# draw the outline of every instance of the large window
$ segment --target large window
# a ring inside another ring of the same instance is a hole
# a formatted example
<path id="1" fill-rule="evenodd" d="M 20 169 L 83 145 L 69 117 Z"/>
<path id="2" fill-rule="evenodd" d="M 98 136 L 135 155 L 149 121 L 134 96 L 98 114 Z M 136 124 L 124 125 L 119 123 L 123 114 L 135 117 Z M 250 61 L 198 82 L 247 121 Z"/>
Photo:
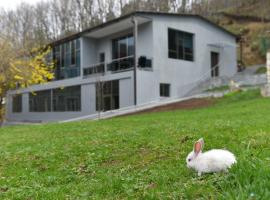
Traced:
<path id="1" fill-rule="evenodd" d="M 193 61 L 194 59 L 193 40 L 193 34 L 176 30 L 170 29 L 168 29 L 168 56 L 169 58 L 180 59 L 184 60 Z"/>
<path id="2" fill-rule="evenodd" d="M 14 113 L 18 113 L 22 112 L 22 95 L 20 94 L 15 94 L 17 95 L 13 95 L 12 98 L 12 112 Z"/>
<path id="3" fill-rule="evenodd" d="M 131 69 L 134 65 L 134 57 L 133 59 L 134 53 L 134 37 L 132 36 L 127 36 L 116 39 L 115 38 L 112 42 L 112 59 L 115 60 L 107 65 L 107 70 L 110 71 L 114 71 L 114 72 L 118 71 Z"/>
<path id="4" fill-rule="evenodd" d="M 74 86 L 70 87 L 67 87 L 63 89 L 60 88 L 56 89 L 53 90 L 53 111 L 63 112 L 64 111 L 80 111 L 81 109 L 81 86 Z"/>
<path id="5" fill-rule="evenodd" d="M 52 89 L 54 90 L 37 91 L 29 94 L 29 111 L 32 112 L 46 112 L 55 111 L 59 112 L 70 111 L 81 111 L 81 86 L 74 86 L 70 87 L 63 88 Z"/>
<path id="6" fill-rule="evenodd" d="M 96 110 L 99 111 L 104 111 L 118 109 L 119 107 L 119 80 L 114 80 L 112 81 L 100 82 L 96 83 Z"/>
<path id="7" fill-rule="evenodd" d="M 134 37 L 132 36 L 125 36 L 127 37 L 123 37 L 116 39 L 115 38 L 112 42 L 112 53 L 113 59 L 124 58 L 122 57 L 132 56 L 134 53 Z"/>
<path id="8" fill-rule="evenodd" d="M 29 111 L 32 112 L 50 112 L 51 110 L 51 90 L 46 90 L 44 91 L 40 91 L 34 92 L 29 94 Z"/>
<path id="9" fill-rule="evenodd" d="M 80 75 L 80 39 L 76 39 L 56 46 L 53 49 L 53 58 L 55 62 L 56 67 L 55 71 L 56 77 L 56 79 L 62 79 L 76 77 Z"/>

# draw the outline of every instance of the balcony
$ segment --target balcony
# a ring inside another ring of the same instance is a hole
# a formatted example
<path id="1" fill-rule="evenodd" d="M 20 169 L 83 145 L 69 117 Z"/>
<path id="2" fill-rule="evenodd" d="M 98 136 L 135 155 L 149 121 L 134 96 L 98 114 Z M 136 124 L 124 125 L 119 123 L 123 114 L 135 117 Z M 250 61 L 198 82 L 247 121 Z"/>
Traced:
<path id="1" fill-rule="evenodd" d="M 97 74 L 105 75 L 105 73 L 118 73 L 130 70 L 132 70 L 134 66 L 134 57 L 133 55 L 131 56 L 124 57 L 122 58 L 114 59 L 109 62 L 104 62 L 95 64 L 83 69 L 83 76 L 86 77 L 91 76 Z M 152 59 L 149 59 L 145 56 L 140 56 L 138 59 L 138 68 L 141 69 L 152 69 Z"/>
<path id="2" fill-rule="evenodd" d="M 83 75 L 86 76 L 90 76 L 94 74 L 104 74 L 105 72 L 105 63 L 103 62 L 101 63 L 99 63 L 83 69 Z"/>
<path id="3" fill-rule="evenodd" d="M 134 56 L 132 55 L 133 56 L 129 56 L 117 59 L 112 60 L 111 62 L 107 64 L 107 71 L 111 71 L 113 73 L 119 72 L 126 71 L 133 68 L 134 66 Z"/>

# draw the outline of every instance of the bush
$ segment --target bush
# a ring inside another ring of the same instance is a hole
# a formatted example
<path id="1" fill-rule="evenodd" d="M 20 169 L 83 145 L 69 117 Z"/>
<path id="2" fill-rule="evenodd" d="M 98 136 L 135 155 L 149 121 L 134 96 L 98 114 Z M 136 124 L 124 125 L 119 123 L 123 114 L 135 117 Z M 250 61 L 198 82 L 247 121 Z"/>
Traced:
<path id="1" fill-rule="evenodd" d="M 256 74 L 262 74 L 266 73 L 267 70 L 266 67 L 261 67 L 257 69 L 255 73 Z"/>

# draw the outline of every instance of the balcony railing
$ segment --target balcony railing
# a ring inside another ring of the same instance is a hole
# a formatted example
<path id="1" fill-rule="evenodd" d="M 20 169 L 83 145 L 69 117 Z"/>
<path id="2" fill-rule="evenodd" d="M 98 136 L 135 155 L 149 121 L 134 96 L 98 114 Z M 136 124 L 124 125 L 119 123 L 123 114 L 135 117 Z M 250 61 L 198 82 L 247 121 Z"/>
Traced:
<path id="1" fill-rule="evenodd" d="M 105 63 L 103 62 L 101 63 L 99 63 L 83 69 L 83 75 L 85 76 L 89 76 L 95 74 L 101 73 L 105 73 Z"/>
<path id="2" fill-rule="evenodd" d="M 56 71 L 56 79 L 62 79 L 71 78 L 75 77 L 80 76 L 80 68 L 78 67 L 66 67 L 64 68 L 60 68 L 59 73 L 58 71 L 58 75 Z"/>
<path id="3" fill-rule="evenodd" d="M 129 56 L 125 57 L 112 60 L 111 62 L 107 64 L 107 71 L 117 72 L 122 71 L 124 71 L 130 69 L 134 67 L 134 56 Z"/>
<path id="4" fill-rule="evenodd" d="M 130 70 L 134 67 L 134 57 L 133 55 L 131 56 L 124 57 L 122 58 L 114 59 L 109 62 L 105 63 L 105 62 L 95 64 L 83 69 L 83 76 L 90 76 L 96 74 L 105 74 L 107 70 L 107 72 L 115 73 Z M 140 56 L 138 59 L 138 67 L 142 69 L 151 69 L 152 67 L 152 59 L 149 59 L 145 56 Z M 105 68 L 106 66 L 106 70 Z"/>

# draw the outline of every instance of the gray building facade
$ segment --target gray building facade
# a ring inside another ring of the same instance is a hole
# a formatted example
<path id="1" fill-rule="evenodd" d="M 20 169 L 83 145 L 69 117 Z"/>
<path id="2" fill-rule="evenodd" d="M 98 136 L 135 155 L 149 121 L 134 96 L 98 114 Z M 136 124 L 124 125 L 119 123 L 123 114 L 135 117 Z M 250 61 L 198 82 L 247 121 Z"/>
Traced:
<path id="1" fill-rule="evenodd" d="M 90 115 L 102 111 L 114 110 L 136 105 L 142 105 L 166 99 L 176 99 L 184 96 L 202 81 L 217 77 L 232 77 L 237 71 L 237 36 L 201 17 L 196 15 L 185 15 L 148 12 L 135 12 L 54 42 L 50 45 L 53 47 L 52 58 L 56 61 L 55 80 L 41 85 L 34 85 L 28 88 L 10 91 L 7 96 L 6 119 L 13 121 L 34 121 L 41 122 L 65 120 Z"/>

